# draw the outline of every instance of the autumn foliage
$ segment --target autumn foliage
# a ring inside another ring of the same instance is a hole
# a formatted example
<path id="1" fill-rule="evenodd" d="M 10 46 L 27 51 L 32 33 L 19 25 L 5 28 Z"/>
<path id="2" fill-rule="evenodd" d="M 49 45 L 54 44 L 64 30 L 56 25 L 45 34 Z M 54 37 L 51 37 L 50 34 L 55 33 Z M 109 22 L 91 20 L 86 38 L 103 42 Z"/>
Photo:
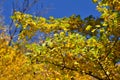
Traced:
<path id="1" fill-rule="evenodd" d="M 19 11 L 15 12 L 13 16 L 11 16 L 15 24 L 16 28 L 20 30 L 18 33 L 18 38 L 16 42 L 13 41 L 11 45 L 8 44 L 11 42 L 11 36 L 7 36 L 3 31 L 0 36 L 0 80 L 14 79 L 19 80 L 119 80 L 120 78 L 120 68 L 119 64 L 120 60 L 120 8 L 120 4 L 118 0 L 93 0 L 94 3 L 97 4 L 97 9 L 101 14 L 100 18 L 96 18 L 92 16 L 88 16 L 87 18 L 83 19 L 80 18 L 80 16 L 73 15 L 69 17 L 59 18 L 50 17 L 49 19 L 42 17 L 33 16 L 29 14 L 25 14 Z M 45 37 L 46 38 L 40 38 L 40 40 L 38 41 L 34 41 L 30 42 L 31 38 L 32 40 L 36 34 L 37 31 L 43 32 Z"/>

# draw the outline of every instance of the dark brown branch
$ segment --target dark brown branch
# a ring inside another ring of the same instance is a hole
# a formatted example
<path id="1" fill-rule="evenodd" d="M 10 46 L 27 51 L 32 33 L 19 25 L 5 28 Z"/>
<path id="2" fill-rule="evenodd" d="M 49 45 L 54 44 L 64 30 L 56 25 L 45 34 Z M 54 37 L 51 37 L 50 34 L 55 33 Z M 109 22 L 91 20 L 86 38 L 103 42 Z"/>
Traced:
<path id="1" fill-rule="evenodd" d="M 109 76 L 103 66 L 99 60 L 98 63 L 106 76 L 107 79 L 105 80 L 110 80 Z"/>
<path id="2" fill-rule="evenodd" d="M 103 80 L 103 79 L 97 76 L 92 74 L 92 72 L 84 72 L 80 71 L 76 68 L 71 68 L 65 65 L 57 64 L 53 62 L 47 61 L 42 61 L 40 62 L 45 62 L 51 64 L 52 64 L 63 69 L 63 68 L 66 69 L 73 71 L 76 71 L 80 73 L 88 75 L 95 78 L 99 80 Z"/>
<path id="3" fill-rule="evenodd" d="M 116 38 L 113 45 L 112 46 L 109 50 L 108 52 L 107 50 L 107 53 L 105 57 L 104 56 L 104 61 L 106 59 L 111 52 L 113 47 L 114 47 L 119 39 L 119 37 L 116 37 Z"/>
<path id="4" fill-rule="evenodd" d="M 30 5 L 29 0 L 24 0 L 23 4 L 23 8 L 21 12 L 23 12 L 23 13 L 27 11 L 39 1 L 40 0 L 34 0 Z M 12 42 L 14 36 L 17 31 L 17 30 L 16 26 L 14 32 L 13 30 L 11 34 L 11 30 L 12 30 L 14 23 L 12 19 L 11 22 L 9 26 L 9 30 L 10 40 L 8 45 L 11 46 Z M 14 0 L 12 4 L 13 9 L 12 14 L 13 15 L 16 10 L 16 8 L 15 3 L 18 3 L 18 0 L 16 2 Z M 19 7 L 18 6 L 18 8 L 19 8 Z"/>
<path id="5" fill-rule="evenodd" d="M 30 8 L 31 10 L 31 6 L 32 7 L 40 0 L 34 0 L 30 5 L 29 0 L 25 0 L 23 5 L 27 4 L 25 5 L 27 6 L 24 6 L 22 11 L 23 13 L 29 10 Z"/>

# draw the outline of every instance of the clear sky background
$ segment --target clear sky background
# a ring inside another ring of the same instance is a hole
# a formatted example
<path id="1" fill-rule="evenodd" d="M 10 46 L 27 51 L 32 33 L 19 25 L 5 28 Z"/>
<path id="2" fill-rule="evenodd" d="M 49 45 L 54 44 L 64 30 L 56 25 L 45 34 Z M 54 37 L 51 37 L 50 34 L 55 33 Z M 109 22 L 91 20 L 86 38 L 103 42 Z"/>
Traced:
<path id="1" fill-rule="evenodd" d="M 66 17 L 64 16 L 68 17 L 71 16 L 73 14 L 79 15 L 83 18 L 84 18 L 90 15 L 94 15 L 95 17 L 99 17 L 100 15 L 98 11 L 96 9 L 96 5 L 92 3 L 92 0 L 41 0 L 43 1 L 37 4 L 38 8 L 41 9 L 41 13 L 42 11 L 41 15 L 44 17 L 48 18 L 50 16 L 55 16 L 53 17 L 57 18 Z M 5 20 L 4 18 L 6 24 L 9 24 L 10 20 L 12 5 L 12 1 L 14 0 L 5 0 L 3 6 L 3 15 L 5 16 Z M 43 7 L 43 9 L 41 8 L 39 8 L 39 7 Z M 33 9 L 35 9 L 34 7 Z M 2 0 L 0 1 L 1 2 Z M 32 13 L 32 10 L 31 11 Z"/>

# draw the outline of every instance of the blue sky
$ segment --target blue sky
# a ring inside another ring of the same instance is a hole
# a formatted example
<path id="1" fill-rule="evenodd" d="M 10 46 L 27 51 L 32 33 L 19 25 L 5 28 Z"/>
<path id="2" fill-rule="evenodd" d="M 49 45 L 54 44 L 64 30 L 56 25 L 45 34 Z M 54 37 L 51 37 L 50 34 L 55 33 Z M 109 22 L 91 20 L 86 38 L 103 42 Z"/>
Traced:
<path id="1" fill-rule="evenodd" d="M 74 14 L 79 15 L 83 18 L 84 18 L 92 14 L 93 15 L 96 17 L 99 17 L 100 15 L 98 11 L 96 9 L 96 5 L 92 3 L 92 0 L 43 0 L 43 1 L 37 4 L 38 9 L 41 5 L 42 2 L 42 6 L 45 8 L 41 9 L 41 12 L 43 12 L 42 15 L 43 16 L 47 18 L 50 16 L 54 16 L 55 18 L 59 18 L 67 16 L 66 17 L 72 16 L 70 15 Z M 5 0 L 3 7 L 3 14 L 5 17 L 5 23 L 8 24 L 9 24 L 10 20 L 12 5 L 12 1 L 14 0 Z M 31 12 L 32 14 L 32 9 Z"/>

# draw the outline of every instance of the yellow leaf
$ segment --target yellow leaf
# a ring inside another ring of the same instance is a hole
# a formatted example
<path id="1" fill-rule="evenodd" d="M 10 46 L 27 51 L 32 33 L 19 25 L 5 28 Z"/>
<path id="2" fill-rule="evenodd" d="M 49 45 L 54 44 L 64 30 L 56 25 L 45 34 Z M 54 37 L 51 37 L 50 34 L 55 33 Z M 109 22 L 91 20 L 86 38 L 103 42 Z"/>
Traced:
<path id="1" fill-rule="evenodd" d="M 109 24 L 104 23 L 101 25 L 106 26 Z"/>
<path id="2" fill-rule="evenodd" d="M 56 78 L 56 80 L 59 80 L 59 78 Z"/>
<path id="3" fill-rule="evenodd" d="M 90 32 L 95 32 L 96 29 L 94 29 Z"/>
<path id="4" fill-rule="evenodd" d="M 73 63 L 76 65 L 80 64 L 76 61 Z"/>
<path id="5" fill-rule="evenodd" d="M 100 33 L 102 33 L 106 31 L 102 28 L 101 30 L 100 28 Z"/>
<path id="6" fill-rule="evenodd" d="M 98 25 L 96 25 L 97 28 L 98 26 L 98 28 L 102 26 Z"/>
<path id="7" fill-rule="evenodd" d="M 86 28 L 87 32 L 88 31 L 93 27 L 90 25 L 88 25 Z"/>
<path id="8" fill-rule="evenodd" d="M 64 32 L 60 32 L 60 35 L 63 36 L 66 34 Z"/>
<path id="9" fill-rule="evenodd" d="M 95 3 L 99 0 L 91 0 Z"/>

